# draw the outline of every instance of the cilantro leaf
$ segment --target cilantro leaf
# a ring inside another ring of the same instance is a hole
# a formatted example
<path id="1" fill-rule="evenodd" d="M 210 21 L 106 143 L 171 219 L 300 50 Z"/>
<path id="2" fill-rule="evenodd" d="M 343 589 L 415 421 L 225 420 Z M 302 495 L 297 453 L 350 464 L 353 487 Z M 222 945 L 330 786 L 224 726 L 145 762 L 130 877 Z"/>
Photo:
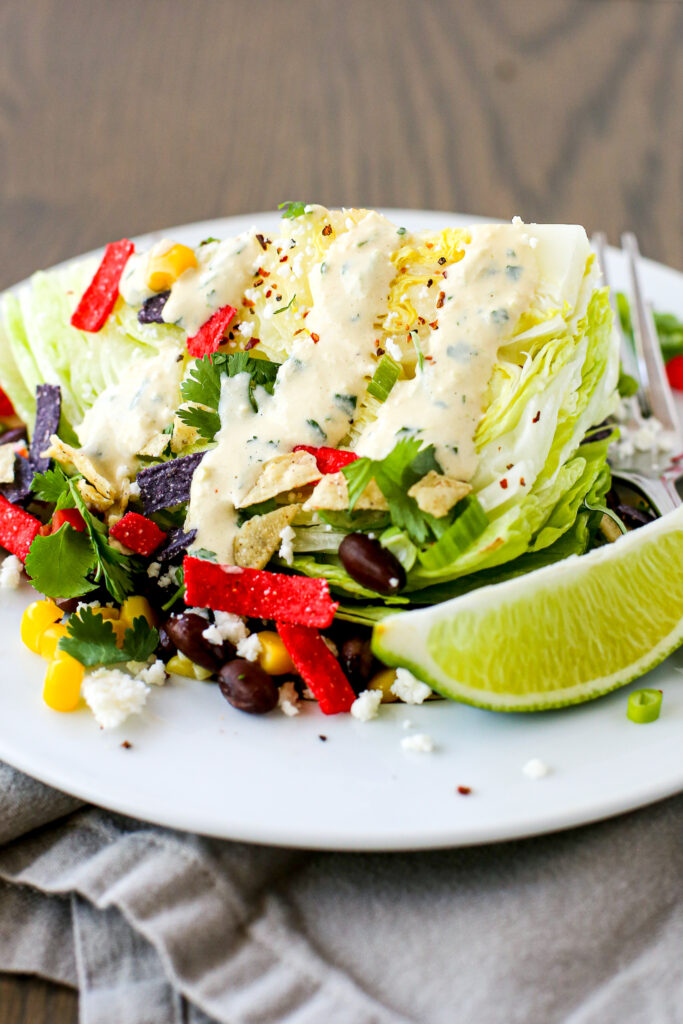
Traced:
<path id="1" fill-rule="evenodd" d="M 294 219 L 303 215 L 306 211 L 306 203 L 298 201 L 286 201 L 278 205 L 278 210 L 284 209 L 284 213 L 282 215 L 284 219 Z"/>
<path id="2" fill-rule="evenodd" d="M 243 351 L 228 354 L 222 353 L 196 359 L 188 377 L 181 383 L 181 392 L 184 402 L 193 403 L 193 408 L 179 410 L 178 414 L 182 421 L 198 430 L 206 440 L 212 441 L 221 425 L 218 410 L 220 399 L 222 376 L 233 377 L 241 373 L 249 373 L 249 400 L 254 411 L 258 411 L 254 390 L 259 385 L 272 394 L 280 364 L 252 357 Z"/>
<path id="3" fill-rule="evenodd" d="M 214 410 L 205 409 L 198 405 L 193 405 L 187 408 L 183 408 L 179 409 L 177 414 L 180 420 L 187 425 L 196 429 L 202 437 L 211 442 L 220 428 L 220 418 L 218 412 Z"/>
<path id="4" fill-rule="evenodd" d="M 104 619 L 101 615 L 95 614 L 91 608 L 83 608 L 79 613 L 70 617 L 67 624 L 68 636 L 61 639 L 58 646 L 85 666 L 106 665 L 130 661 L 146 661 L 149 656 L 155 652 L 159 641 L 158 631 L 149 625 L 143 616 L 137 617 L 133 623 L 133 627 L 125 630 L 122 648 L 117 647 L 115 634 L 110 620 Z"/>
<path id="5" fill-rule="evenodd" d="M 76 485 L 76 478 L 71 478 L 68 483 L 74 503 L 83 517 L 92 546 L 96 563 L 95 581 L 104 580 L 105 586 L 116 602 L 122 603 L 126 596 L 132 593 L 134 589 L 132 575 L 134 567 L 133 560 L 112 547 L 107 541 L 105 536 L 106 530 L 104 525 L 90 513 Z"/>
<path id="6" fill-rule="evenodd" d="M 48 502 L 55 503 L 58 509 L 74 507 L 75 503 L 72 497 L 69 485 L 69 479 L 59 465 L 42 473 L 35 473 L 31 487 L 35 497 L 40 500 Z"/>
<path id="7" fill-rule="evenodd" d="M 394 448 L 384 459 L 376 460 L 361 458 L 342 468 L 347 481 L 349 500 L 349 510 L 353 509 L 368 483 L 373 478 L 386 499 L 393 524 L 407 531 L 412 540 L 419 544 L 426 543 L 431 531 L 438 536 L 439 526 L 434 529 L 434 519 L 421 511 L 415 499 L 407 494 L 408 489 L 432 469 L 442 472 L 435 457 L 433 444 L 422 448 L 420 439 L 412 436 L 398 441 Z"/>
<path id="8" fill-rule="evenodd" d="M 26 569 L 35 587 L 49 598 L 71 598 L 83 596 L 96 588 L 96 584 L 87 579 L 87 574 L 94 569 L 96 560 L 92 545 L 87 535 L 77 531 L 66 523 L 55 533 L 47 536 L 36 535 L 26 558 Z"/>

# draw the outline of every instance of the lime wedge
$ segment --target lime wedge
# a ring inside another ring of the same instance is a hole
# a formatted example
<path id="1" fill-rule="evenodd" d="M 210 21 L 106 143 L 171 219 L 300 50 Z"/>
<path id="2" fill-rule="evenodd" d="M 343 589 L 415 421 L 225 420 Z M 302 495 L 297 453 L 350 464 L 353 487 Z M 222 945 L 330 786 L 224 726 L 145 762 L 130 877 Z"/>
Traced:
<path id="1" fill-rule="evenodd" d="M 406 667 L 445 697 L 492 709 L 511 711 L 543 710 L 593 699 L 634 679 L 655 666 L 683 642 L 683 508 L 679 509 L 605 547 L 496 585 L 488 586 L 429 608 L 395 614 L 375 625 L 372 650 L 388 665 Z"/>

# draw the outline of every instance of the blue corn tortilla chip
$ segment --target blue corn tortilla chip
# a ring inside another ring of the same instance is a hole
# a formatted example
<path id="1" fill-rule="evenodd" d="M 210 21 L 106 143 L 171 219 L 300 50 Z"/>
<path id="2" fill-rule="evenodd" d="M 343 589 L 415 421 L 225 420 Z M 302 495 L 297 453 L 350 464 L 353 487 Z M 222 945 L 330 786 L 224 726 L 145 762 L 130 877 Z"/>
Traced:
<path id="1" fill-rule="evenodd" d="M 154 554 L 154 559 L 163 564 L 172 560 L 178 555 L 187 550 L 196 537 L 197 531 L 193 530 L 185 533 L 182 527 L 171 529 L 168 534 L 167 539 L 164 543 Z"/>
<path id="2" fill-rule="evenodd" d="M 144 511 L 147 515 L 164 508 L 168 508 L 189 500 L 192 477 L 205 452 L 200 452 L 147 467 L 139 472 L 136 479 L 139 486 Z"/>
<path id="3" fill-rule="evenodd" d="M 138 313 L 138 321 L 143 324 L 159 323 L 163 324 L 164 322 L 162 315 L 163 309 L 170 294 L 170 289 L 152 296 L 145 301 Z"/>
<path id="4" fill-rule="evenodd" d="M 42 384 L 36 388 L 36 412 L 35 423 L 27 459 L 17 455 L 15 459 L 15 473 L 13 483 L 0 486 L 0 492 L 10 501 L 16 504 L 24 503 L 30 496 L 33 478 L 36 472 L 44 472 L 49 468 L 50 460 L 41 455 L 50 445 L 50 437 L 58 431 L 61 409 L 61 390 L 58 385 Z"/>
<path id="5" fill-rule="evenodd" d="M 0 491 L 6 499 L 14 504 L 24 504 L 30 496 L 32 483 L 35 471 L 29 460 L 19 455 L 15 455 L 14 464 L 14 480 L 10 483 L 0 485 Z"/>
<path id="6" fill-rule="evenodd" d="M 37 386 L 36 393 L 36 412 L 35 423 L 29 451 L 29 462 L 33 468 L 34 472 L 45 472 L 49 467 L 50 459 L 41 455 L 50 446 L 50 437 L 58 431 L 61 409 L 61 390 L 58 385 L 42 384 Z"/>

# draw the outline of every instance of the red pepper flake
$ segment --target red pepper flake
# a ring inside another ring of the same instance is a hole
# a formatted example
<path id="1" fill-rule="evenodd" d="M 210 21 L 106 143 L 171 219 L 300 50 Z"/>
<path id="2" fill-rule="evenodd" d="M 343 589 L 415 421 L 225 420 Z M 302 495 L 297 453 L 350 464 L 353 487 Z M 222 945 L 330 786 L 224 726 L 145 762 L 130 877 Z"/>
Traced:
<path id="1" fill-rule="evenodd" d="M 522 487 L 526 486 L 524 477 L 520 477 L 520 484 Z"/>
<path id="2" fill-rule="evenodd" d="M 322 231 L 322 235 L 326 237 L 332 234 L 332 227 L 330 224 L 326 224 L 323 229 Z"/>
<path id="3" fill-rule="evenodd" d="M 270 287 L 266 292 L 265 294 L 266 298 L 270 298 L 273 293 L 273 291 Z"/>
<path id="4" fill-rule="evenodd" d="M 260 343 L 260 338 L 256 337 L 251 337 L 246 343 L 244 347 L 244 351 L 248 351 L 252 349 Z"/>
<path id="5" fill-rule="evenodd" d="M 110 536 L 137 554 L 148 557 L 159 547 L 166 538 L 167 534 L 162 530 L 150 519 L 140 514 L 133 512 L 128 512 L 110 528 Z"/>
<path id="6" fill-rule="evenodd" d="M 259 277 L 254 280 L 253 285 L 254 287 L 258 287 L 262 285 L 263 283 L 263 279 Z"/>
<path id="7" fill-rule="evenodd" d="M 432 321 L 429 325 L 432 330 L 437 330 L 439 327 L 439 322 L 437 318 L 436 320 Z"/>
<path id="8" fill-rule="evenodd" d="M 470 795 L 472 791 L 470 786 L 459 785 L 457 788 L 457 792 L 461 795 Z"/>
<path id="9" fill-rule="evenodd" d="M 279 262 L 282 263 L 284 263 L 288 261 L 288 257 L 289 256 L 285 255 L 284 256 L 280 258 Z"/>
<path id="10" fill-rule="evenodd" d="M 506 468 L 508 471 L 513 468 L 513 464 L 507 464 Z"/>
<path id="11" fill-rule="evenodd" d="M 338 472 L 345 466 L 356 460 L 358 457 L 355 452 L 341 450 L 325 446 L 317 447 L 305 445 L 296 445 L 293 450 L 296 451 L 305 451 L 311 454 L 315 457 L 318 470 L 324 475 Z"/>
<path id="12" fill-rule="evenodd" d="M 302 318 L 305 319 L 307 318 L 310 312 L 310 310 L 308 310 L 303 313 Z"/>
<path id="13" fill-rule="evenodd" d="M 433 284 L 433 280 L 431 277 L 427 282 L 427 288 L 430 288 Z"/>
<path id="14" fill-rule="evenodd" d="M 382 347 L 378 347 L 376 355 L 380 356 L 384 355 L 385 351 Z M 426 357 L 424 358 L 428 358 L 430 357 Z"/>
<path id="15" fill-rule="evenodd" d="M 131 749 L 133 744 L 129 741 L 125 740 L 121 743 L 121 747 L 125 749 Z"/>
<path id="16" fill-rule="evenodd" d="M 535 416 L 532 421 L 533 423 L 537 423 L 540 419 L 541 414 L 540 409 Z"/>
<path id="17" fill-rule="evenodd" d="M 94 333 L 101 329 L 111 313 L 119 294 L 119 285 L 122 273 L 128 260 L 134 249 L 134 244 L 126 238 L 107 245 L 101 262 L 92 280 L 80 300 L 71 318 L 71 326 L 81 330 Z"/>
<path id="18" fill-rule="evenodd" d="M 282 622 L 276 622 L 277 630 L 299 674 L 316 698 L 323 713 L 327 715 L 348 712 L 355 700 L 355 694 L 339 664 L 326 645 L 318 630 Z"/>
<path id="19" fill-rule="evenodd" d="M 247 298 L 243 298 L 242 303 L 242 305 L 248 308 L 254 308 L 255 304 L 253 301 Z"/>
<path id="20" fill-rule="evenodd" d="M 313 340 L 314 344 L 318 343 L 320 339 L 318 334 L 313 332 L 311 332 L 311 339 Z"/>
<path id="21" fill-rule="evenodd" d="M 439 309 L 443 307 L 445 300 L 445 292 L 440 290 L 435 308 Z"/>
<path id="22" fill-rule="evenodd" d="M 265 238 L 263 234 L 256 234 L 256 238 L 260 245 L 263 250 L 266 251 L 271 241 Z"/>
<path id="23" fill-rule="evenodd" d="M 267 271 L 263 268 L 259 266 L 257 270 L 258 275 L 262 277 L 263 278 L 267 278 L 270 276 L 270 272 Z"/>
<path id="24" fill-rule="evenodd" d="M 431 250 L 434 246 L 434 243 L 426 242 L 428 243 L 425 243 L 427 248 Z"/>
<path id="25" fill-rule="evenodd" d="M 500 482 L 500 485 L 502 489 L 507 489 L 508 487 L 508 482 L 506 478 L 502 478 Z"/>
<path id="26" fill-rule="evenodd" d="M 295 331 L 293 336 L 296 336 L 304 331 L 304 328 L 301 328 L 296 331 Z"/>
<path id="27" fill-rule="evenodd" d="M 442 256 L 438 258 L 438 264 L 441 266 L 445 265 L 447 261 L 446 257 Z"/>
<path id="28" fill-rule="evenodd" d="M 188 606 L 213 609 L 256 618 L 264 618 L 296 625 L 325 628 L 332 623 L 338 604 L 330 598 L 328 580 L 289 575 L 233 566 L 224 566 L 207 560 L 186 556 L 184 562 L 185 599 Z"/>
<path id="29" fill-rule="evenodd" d="M 187 339 L 187 347 L 190 354 L 195 357 L 202 357 L 216 351 L 222 342 L 226 329 L 236 313 L 236 309 L 229 305 L 225 305 L 216 311 L 194 336 Z"/>
<path id="30" fill-rule="evenodd" d="M 0 494 L 0 546 L 24 561 L 35 537 L 40 531 L 42 525 L 38 519 L 19 507 L 9 502 L 4 496 Z"/>

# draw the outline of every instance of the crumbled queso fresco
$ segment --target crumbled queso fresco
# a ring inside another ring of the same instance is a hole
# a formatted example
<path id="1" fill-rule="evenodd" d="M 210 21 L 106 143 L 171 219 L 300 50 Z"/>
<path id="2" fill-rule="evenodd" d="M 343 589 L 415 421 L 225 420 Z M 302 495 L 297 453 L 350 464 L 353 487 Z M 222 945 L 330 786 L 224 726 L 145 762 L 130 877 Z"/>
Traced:
<path id="1" fill-rule="evenodd" d="M 392 693 L 405 703 L 410 704 L 422 704 L 431 694 L 431 688 L 425 683 L 420 681 L 408 670 L 400 667 L 396 672 L 396 678 L 390 688 Z"/>
<path id="2" fill-rule="evenodd" d="M 359 721 L 367 722 L 378 716 L 378 710 L 382 700 L 382 690 L 365 690 L 358 696 L 351 706 L 351 715 Z"/>
<path id="3" fill-rule="evenodd" d="M 19 558 L 14 555 L 7 555 L 0 566 L 0 589 L 16 589 L 20 582 L 23 566 Z"/>
<path id="4" fill-rule="evenodd" d="M 139 713 L 145 705 L 150 688 L 141 680 L 117 669 L 101 668 L 87 675 L 82 684 L 82 695 L 93 713 L 98 724 L 104 729 L 112 729 L 118 727 L 132 714 Z"/>
<path id="5" fill-rule="evenodd" d="M 401 746 L 404 751 L 419 753 L 431 753 L 434 749 L 434 740 L 427 734 L 421 733 L 417 733 L 412 735 L 404 737 L 401 741 Z"/>

